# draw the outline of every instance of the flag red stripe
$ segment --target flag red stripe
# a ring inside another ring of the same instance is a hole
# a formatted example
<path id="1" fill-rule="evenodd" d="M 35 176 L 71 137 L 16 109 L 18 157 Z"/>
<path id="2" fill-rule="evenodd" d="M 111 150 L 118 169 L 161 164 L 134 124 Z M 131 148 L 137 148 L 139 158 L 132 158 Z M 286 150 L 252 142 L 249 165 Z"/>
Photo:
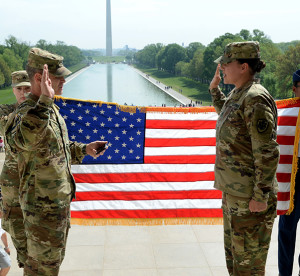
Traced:
<path id="1" fill-rule="evenodd" d="M 178 156 L 145 156 L 144 159 L 144 163 L 155 164 L 214 164 L 216 156 L 214 155 L 182 155 Z"/>
<path id="2" fill-rule="evenodd" d="M 222 209 L 164 209 L 160 210 L 98 210 L 76 211 L 71 211 L 71 217 L 80 218 L 158 218 L 191 217 L 222 217 Z"/>
<path id="3" fill-rule="evenodd" d="M 214 181 L 214 172 L 194 173 L 154 173 L 148 172 L 150 173 L 113 173 L 91 174 L 73 174 L 74 178 L 77 183 L 116 183 L 139 182 L 182 182 L 191 181 L 189 182 L 196 181 Z"/>
<path id="4" fill-rule="evenodd" d="M 277 197 L 278 195 L 278 201 L 286 201 L 290 200 L 290 192 L 278 192 Z"/>
<path id="5" fill-rule="evenodd" d="M 215 129 L 216 125 L 216 120 L 157 120 L 147 119 L 146 122 L 146 128 L 151 129 Z"/>
<path id="6" fill-rule="evenodd" d="M 285 215 L 287 211 L 288 210 L 277 210 L 277 215 Z"/>
<path id="7" fill-rule="evenodd" d="M 100 191 L 78 192 L 76 194 L 76 201 L 99 200 L 129 200 L 127 201 L 134 200 L 156 200 L 179 199 L 222 199 L 222 192 L 217 190 L 191 190 L 187 191 L 185 190 L 183 191 L 153 191 L 131 192 L 122 191 L 120 192 L 106 192 Z"/>
<path id="8" fill-rule="evenodd" d="M 282 145 L 294 145 L 294 138 L 296 137 L 292 136 L 284 136 L 280 135 L 278 136 L 277 137 L 277 142 Z"/>
<path id="9" fill-rule="evenodd" d="M 280 164 L 292 164 L 293 156 L 291 155 L 280 155 L 279 165 Z"/>
<path id="10" fill-rule="evenodd" d="M 280 126 L 284 125 L 285 126 L 296 126 L 297 118 L 298 117 L 292 116 L 282 116 L 278 117 L 278 125 Z"/>
<path id="11" fill-rule="evenodd" d="M 212 137 L 214 138 L 182 138 L 178 139 L 166 138 L 157 138 L 159 139 L 153 138 L 146 138 L 145 141 L 145 147 L 166 147 L 187 146 L 215 146 L 216 144 L 216 138 Z"/>
<path id="12" fill-rule="evenodd" d="M 290 182 L 291 178 L 291 173 L 276 173 L 277 178 L 278 182 Z"/>

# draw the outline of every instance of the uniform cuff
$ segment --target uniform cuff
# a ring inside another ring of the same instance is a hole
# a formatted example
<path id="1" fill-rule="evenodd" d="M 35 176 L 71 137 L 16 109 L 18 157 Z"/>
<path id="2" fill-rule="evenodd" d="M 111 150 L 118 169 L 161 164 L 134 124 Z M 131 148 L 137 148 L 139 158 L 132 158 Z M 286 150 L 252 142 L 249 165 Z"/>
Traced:
<path id="1" fill-rule="evenodd" d="M 42 106 L 48 107 L 52 106 L 52 105 L 54 101 L 53 99 L 44 95 L 41 95 L 39 99 L 39 104 L 44 105 Z"/>
<path id="2" fill-rule="evenodd" d="M 221 93 L 219 92 L 221 92 L 219 87 L 215 88 L 209 89 L 209 93 L 212 95 L 217 95 Z"/>

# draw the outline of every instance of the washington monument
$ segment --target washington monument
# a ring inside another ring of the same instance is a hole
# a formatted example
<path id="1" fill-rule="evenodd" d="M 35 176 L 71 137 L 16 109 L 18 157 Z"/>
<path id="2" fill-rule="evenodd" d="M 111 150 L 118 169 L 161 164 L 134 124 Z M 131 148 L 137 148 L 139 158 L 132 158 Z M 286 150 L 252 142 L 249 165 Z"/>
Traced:
<path id="1" fill-rule="evenodd" d="M 110 0 L 106 0 L 106 56 L 112 56 L 112 39 L 111 22 L 111 7 Z"/>

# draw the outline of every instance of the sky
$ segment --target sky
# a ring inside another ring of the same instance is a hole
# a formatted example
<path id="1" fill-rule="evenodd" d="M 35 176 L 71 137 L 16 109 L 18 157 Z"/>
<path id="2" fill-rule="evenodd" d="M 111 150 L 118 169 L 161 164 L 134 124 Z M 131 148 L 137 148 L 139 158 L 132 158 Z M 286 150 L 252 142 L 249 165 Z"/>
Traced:
<path id="1" fill-rule="evenodd" d="M 192 42 L 200 42 L 206 46 L 216 38 L 227 33 L 237 34 L 242 29 L 246 29 L 252 32 L 254 28 L 262 31 L 274 42 L 288 42 L 300 39 L 300 7 L 299 0 L 254 0 L 250 1 L 236 0 L 127 0 L 111 0 L 112 32 L 112 40 L 113 48 L 122 48 L 126 45 L 131 48 L 141 49 L 152 43 L 161 43 L 165 44 L 176 43 L 186 46 Z M 56 43 L 56 41 L 62 41 L 69 45 L 73 45 L 83 49 L 90 49 L 105 48 L 106 42 L 106 0 L 0 0 L 0 44 L 4 44 L 6 39 L 11 35 L 15 36 L 19 41 L 27 42 L 33 47 L 38 40 L 43 39 L 50 43 Z"/>

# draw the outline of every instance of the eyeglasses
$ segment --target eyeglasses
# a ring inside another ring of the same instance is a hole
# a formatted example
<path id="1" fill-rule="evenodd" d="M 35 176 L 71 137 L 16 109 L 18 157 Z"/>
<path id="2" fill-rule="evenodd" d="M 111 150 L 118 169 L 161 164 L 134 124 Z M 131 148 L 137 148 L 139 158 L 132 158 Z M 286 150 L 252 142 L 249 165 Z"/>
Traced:
<path id="1" fill-rule="evenodd" d="M 300 86 L 300 85 L 297 85 L 294 87 L 299 88 Z"/>

